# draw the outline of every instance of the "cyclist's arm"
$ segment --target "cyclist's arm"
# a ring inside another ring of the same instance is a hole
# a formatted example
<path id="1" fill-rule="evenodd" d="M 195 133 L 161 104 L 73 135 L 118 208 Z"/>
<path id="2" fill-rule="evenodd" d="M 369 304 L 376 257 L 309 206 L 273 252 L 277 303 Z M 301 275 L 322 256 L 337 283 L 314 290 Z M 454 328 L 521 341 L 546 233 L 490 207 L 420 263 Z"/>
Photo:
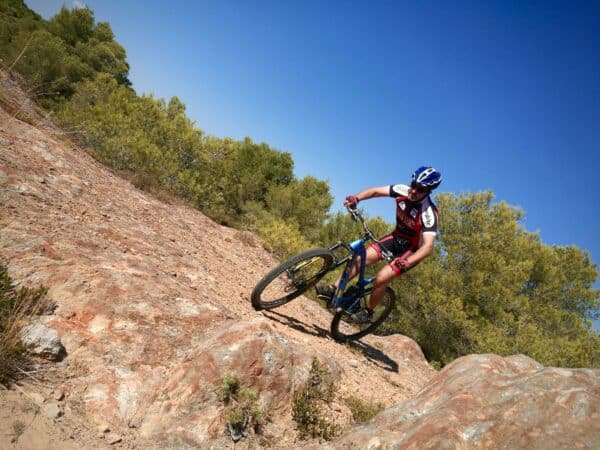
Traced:
<path id="1" fill-rule="evenodd" d="M 368 199 L 378 197 L 385 197 L 390 195 L 390 189 L 389 184 L 388 186 L 374 187 L 365 189 L 357 194 L 356 195 L 359 201 L 367 200 Z"/>
<path id="2" fill-rule="evenodd" d="M 428 256 L 433 252 L 434 244 L 436 237 L 436 233 L 427 232 L 422 234 L 422 244 L 416 252 L 408 256 L 406 259 L 410 266 L 412 266 L 419 262 Z"/>

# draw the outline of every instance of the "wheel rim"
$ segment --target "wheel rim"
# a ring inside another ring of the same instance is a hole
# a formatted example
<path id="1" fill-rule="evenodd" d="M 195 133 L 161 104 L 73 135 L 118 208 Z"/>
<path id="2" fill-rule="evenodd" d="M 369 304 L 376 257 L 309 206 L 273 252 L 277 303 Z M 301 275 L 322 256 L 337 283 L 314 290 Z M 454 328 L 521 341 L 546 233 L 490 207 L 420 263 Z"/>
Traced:
<path id="1" fill-rule="evenodd" d="M 392 294 L 387 290 L 380 303 L 375 308 L 373 312 L 373 318 L 369 323 L 359 324 L 354 323 L 351 317 L 352 314 L 344 311 L 337 325 L 337 330 L 340 337 L 352 338 L 368 330 L 377 327 L 385 318 L 391 307 L 390 302 L 392 302 Z"/>
<path id="2" fill-rule="evenodd" d="M 260 296 L 261 303 L 265 306 L 283 301 L 297 293 L 305 290 L 312 284 L 317 281 L 319 277 L 328 266 L 329 261 L 323 255 L 318 255 L 301 261 L 281 272 L 265 287 Z"/>

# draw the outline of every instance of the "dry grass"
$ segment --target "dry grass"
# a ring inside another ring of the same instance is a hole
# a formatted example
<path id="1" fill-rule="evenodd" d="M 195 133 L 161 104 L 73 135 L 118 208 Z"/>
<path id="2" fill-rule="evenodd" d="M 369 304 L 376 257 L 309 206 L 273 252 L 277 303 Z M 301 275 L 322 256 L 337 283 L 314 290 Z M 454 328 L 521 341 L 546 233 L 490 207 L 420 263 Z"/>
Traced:
<path id="1" fill-rule="evenodd" d="M 49 303 L 45 295 L 48 290 L 42 286 L 34 289 L 24 287 L 16 287 L 8 275 L 6 265 L 0 265 L 0 384 L 7 384 L 25 373 L 23 369 L 28 366 L 28 361 L 25 353 L 26 349 L 20 340 L 23 329 L 30 322 L 32 317 L 48 311 Z"/>
<path id="2" fill-rule="evenodd" d="M 114 172 L 120 177 L 128 181 L 137 188 L 150 194 L 160 201 L 168 205 L 193 207 L 192 203 L 183 198 L 173 193 L 166 187 L 160 185 L 156 179 L 156 176 L 143 170 L 136 171 L 126 170 L 118 170 Z M 93 151 L 88 151 L 94 158 L 102 162 L 94 153 Z"/>
<path id="3" fill-rule="evenodd" d="M 12 118 L 28 123 L 30 125 L 35 126 L 37 125 L 37 121 L 31 117 L 24 111 L 23 112 L 22 106 L 17 105 L 12 101 L 0 90 L 0 107 L 6 111 Z"/>

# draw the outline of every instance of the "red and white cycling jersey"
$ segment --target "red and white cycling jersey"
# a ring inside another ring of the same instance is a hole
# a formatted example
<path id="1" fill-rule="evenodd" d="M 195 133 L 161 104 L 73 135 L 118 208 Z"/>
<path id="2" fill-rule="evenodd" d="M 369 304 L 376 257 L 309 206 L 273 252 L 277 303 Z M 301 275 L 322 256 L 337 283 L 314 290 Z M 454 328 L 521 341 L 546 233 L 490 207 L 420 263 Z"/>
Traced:
<path id="1" fill-rule="evenodd" d="M 416 251 L 420 246 L 422 234 L 427 234 L 431 233 L 437 236 L 438 226 L 438 212 L 429 195 L 419 202 L 410 201 L 408 197 L 409 185 L 398 184 L 396 185 L 390 185 L 390 197 L 395 198 L 397 207 L 396 210 L 396 228 L 392 234 L 396 237 L 404 238 L 409 240 L 411 244 L 411 250 Z"/>

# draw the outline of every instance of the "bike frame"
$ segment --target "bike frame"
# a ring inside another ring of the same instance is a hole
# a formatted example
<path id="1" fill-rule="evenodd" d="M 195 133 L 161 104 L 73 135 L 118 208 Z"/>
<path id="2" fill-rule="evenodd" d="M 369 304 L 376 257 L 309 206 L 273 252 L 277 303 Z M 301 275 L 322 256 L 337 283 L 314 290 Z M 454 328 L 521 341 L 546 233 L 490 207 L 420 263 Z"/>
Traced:
<path id="1" fill-rule="evenodd" d="M 366 249 L 365 245 L 366 239 L 363 237 L 349 244 L 340 244 L 348 249 L 352 253 L 340 262 L 340 266 L 347 258 L 346 266 L 344 269 L 338 288 L 332 300 L 334 309 L 341 308 L 349 312 L 359 309 L 361 298 L 371 291 L 371 285 L 376 277 L 369 278 L 365 278 L 366 264 Z M 360 258 L 359 272 L 357 281 L 355 285 L 358 292 L 352 292 L 352 295 L 341 295 L 345 292 L 347 284 L 350 279 L 350 273 L 358 258 Z"/>

